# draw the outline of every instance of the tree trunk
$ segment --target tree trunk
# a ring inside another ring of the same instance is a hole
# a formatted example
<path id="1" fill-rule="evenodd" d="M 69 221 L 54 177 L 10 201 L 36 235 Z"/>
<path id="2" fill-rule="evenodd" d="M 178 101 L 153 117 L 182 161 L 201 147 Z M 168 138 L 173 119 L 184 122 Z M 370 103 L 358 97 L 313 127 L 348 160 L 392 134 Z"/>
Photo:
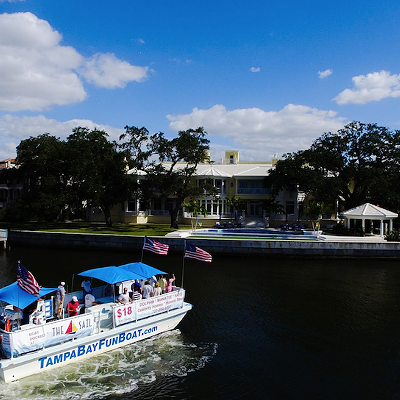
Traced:
<path id="1" fill-rule="evenodd" d="M 171 209 L 170 211 L 169 209 L 170 215 L 170 222 L 171 220 L 170 228 L 178 229 L 178 209 Z"/>
<path id="2" fill-rule="evenodd" d="M 107 227 L 112 227 L 111 213 L 109 208 L 103 208 L 104 218 L 105 216 L 105 222 Z"/>

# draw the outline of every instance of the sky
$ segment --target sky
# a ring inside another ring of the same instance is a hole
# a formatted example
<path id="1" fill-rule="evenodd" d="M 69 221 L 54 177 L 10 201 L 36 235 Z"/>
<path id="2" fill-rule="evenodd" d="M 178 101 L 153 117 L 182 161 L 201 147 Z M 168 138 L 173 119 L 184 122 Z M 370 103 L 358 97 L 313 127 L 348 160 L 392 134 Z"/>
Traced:
<path id="1" fill-rule="evenodd" d="M 226 150 L 240 150 L 240 161 L 269 161 L 274 157 L 281 158 L 284 154 L 305 149 L 326 132 L 335 132 L 349 122 L 377 123 L 394 131 L 400 129 L 400 2 L 396 0 L 360 0 L 330 2 L 285 0 L 277 1 L 205 0 L 201 1 L 71 0 L 0 0 L 0 159 L 15 157 L 18 144 L 25 139 L 46 133 L 64 140 L 79 126 L 106 130 L 111 140 L 117 140 L 127 126 L 146 127 L 150 133 L 163 132 L 169 138 L 177 137 L 178 131 L 203 126 L 210 141 L 211 159 L 220 163 Z"/>

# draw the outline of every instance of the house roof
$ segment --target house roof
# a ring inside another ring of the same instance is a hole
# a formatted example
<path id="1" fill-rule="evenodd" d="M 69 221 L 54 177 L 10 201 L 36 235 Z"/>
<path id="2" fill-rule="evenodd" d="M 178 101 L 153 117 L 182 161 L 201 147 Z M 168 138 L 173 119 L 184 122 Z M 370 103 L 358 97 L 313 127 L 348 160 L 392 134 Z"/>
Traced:
<path id="1" fill-rule="evenodd" d="M 368 203 L 364 204 L 356 207 L 345 211 L 341 214 L 345 217 L 350 218 L 379 219 L 390 219 L 397 218 L 398 214 L 385 209 L 375 205 Z"/>
<path id="2" fill-rule="evenodd" d="M 195 176 L 198 177 L 205 177 L 228 178 L 234 177 L 237 178 L 263 178 L 269 175 L 269 171 L 272 167 L 272 163 L 248 163 L 226 164 L 210 164 L 200 164 L 197 166 Z M 127 173 L 137 175 L 146 175 L 145 171 L 140 171 L 133 169 Z M 175 169 L 179 169 L 183 164 L 178 163 L 175 167 Z"/>
<path id="3" fill-rule="evenodd" d="M 202 165 L 197 167 L 196 176 L 215 177 L 225 177 L 227 178 L 232 176 L 232 175 L 226 172 L 216 168 L 213 166 L 206 165 Z"/>

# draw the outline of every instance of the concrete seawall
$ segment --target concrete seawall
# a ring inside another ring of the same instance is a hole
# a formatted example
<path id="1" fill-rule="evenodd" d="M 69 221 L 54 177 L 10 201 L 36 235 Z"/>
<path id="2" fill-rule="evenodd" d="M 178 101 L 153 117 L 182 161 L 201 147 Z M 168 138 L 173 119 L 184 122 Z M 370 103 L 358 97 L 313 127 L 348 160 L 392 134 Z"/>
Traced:
<path id="1" fill-rule="evenodd" d="M 301 257 L 322 258 L 328 258 L 332 257 L 341 258 L 400 258 L 400 242 L 387 242 L 380 238 L 343 238 L 325 237 L 324 240 L 316 241 L 274 240 L 264 240 L 218 239 L 208 239 L 189 238 L 190 242 L 214 255 L 235 256 L 245 257 L 251 255 L 270 257 L 290 257 L 297 258 Z M 16 231 L 12 230 L 9 234 L 9 240 L 10 246 L 28 246 L 48 248 L 62 248 L 85 249 L 104 251 L 140 251 L 143 246 L 143 237 L 139 236 L 94 234 L 40 232 L 26 231 Z M 183 254 L 184 238 L 176 238 L 160 237 L 155 239 L 170 246 L 170 253 Z"/>

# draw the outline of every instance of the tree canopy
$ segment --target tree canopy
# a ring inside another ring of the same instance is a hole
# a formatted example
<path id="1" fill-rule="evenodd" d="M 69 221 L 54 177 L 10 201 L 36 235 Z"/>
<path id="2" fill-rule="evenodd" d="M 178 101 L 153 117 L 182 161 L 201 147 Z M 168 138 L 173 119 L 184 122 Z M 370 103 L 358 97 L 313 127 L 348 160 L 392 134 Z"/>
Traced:
<path id="1" fill-rule="evenodd" d="M 293 153 L 286 154 L 283 160 L 278 161 L 275 169 L 271 170 L 268 179 L 275 193 L 287 187 L 293 192 L 300 191 L 312 196 L 316 201 L 333 205 L 337 201 L 347 209 L 351 208 L 366 202 L 371 202 L 396 211 L 400 209 L 400 195 L 396 189 L 396 184 L 400 176 L 400 131 L 391 132 L 386 127 L 380 127 L 375 124 L 364 124 L 360 122 L 354 121 L 335 133 L 327 133 L 315 140 L 309 149 Z"/>
<path id="2" fill-rule="evenodd" d="M 125 150 L 129 150 L 132 156 L 130 161 L 136 168 L 145 170 L 147 179 L 141 181 L 138 194 L 143 199 L 148 201 L 157 198 L 164 202 L 168 208 L 172 228 L 178 228 L 178 214 L 186 198 L 194 198 L 203 194 L 205 190 L 211 192 L 215 189 L 205 181 L 199 185 L 192 179 L 198 164 L 208 161 L 209 140 L 205 138 L 207 134 L 202 127 L 178 132 L 178 136 L 169 140 L 162 132 L 150 135 L 146 128 L 141 128 L 125 126 L 126 132 L 119 138 L 126 141 L 120 146 Z"/>
<path id="3" fill-rule="evenodd" d="M 76 215 L 82 214 L 87 206 L 98 207 L 103 211 L 107 226 L 112 225 L 110 213 L 113 206 L 129 198 L 132 194 L 132 180 L 126 175 L 127 167 L 126 152 L 120 150 L 116 142 L 109 142 L 107 132 L 77 127 L 65 142 L 48 134 L 44 134 L 21 141 L 17 149 L 17 163 L 20 167 L 14 171 L 19 179 L 24 182 L 24 190 L 19 202 L 18 209 L 23 220 L 35 217 L 41 220 L 56 220 L 62 218 L 64 213 L 68 212 Z"/>

